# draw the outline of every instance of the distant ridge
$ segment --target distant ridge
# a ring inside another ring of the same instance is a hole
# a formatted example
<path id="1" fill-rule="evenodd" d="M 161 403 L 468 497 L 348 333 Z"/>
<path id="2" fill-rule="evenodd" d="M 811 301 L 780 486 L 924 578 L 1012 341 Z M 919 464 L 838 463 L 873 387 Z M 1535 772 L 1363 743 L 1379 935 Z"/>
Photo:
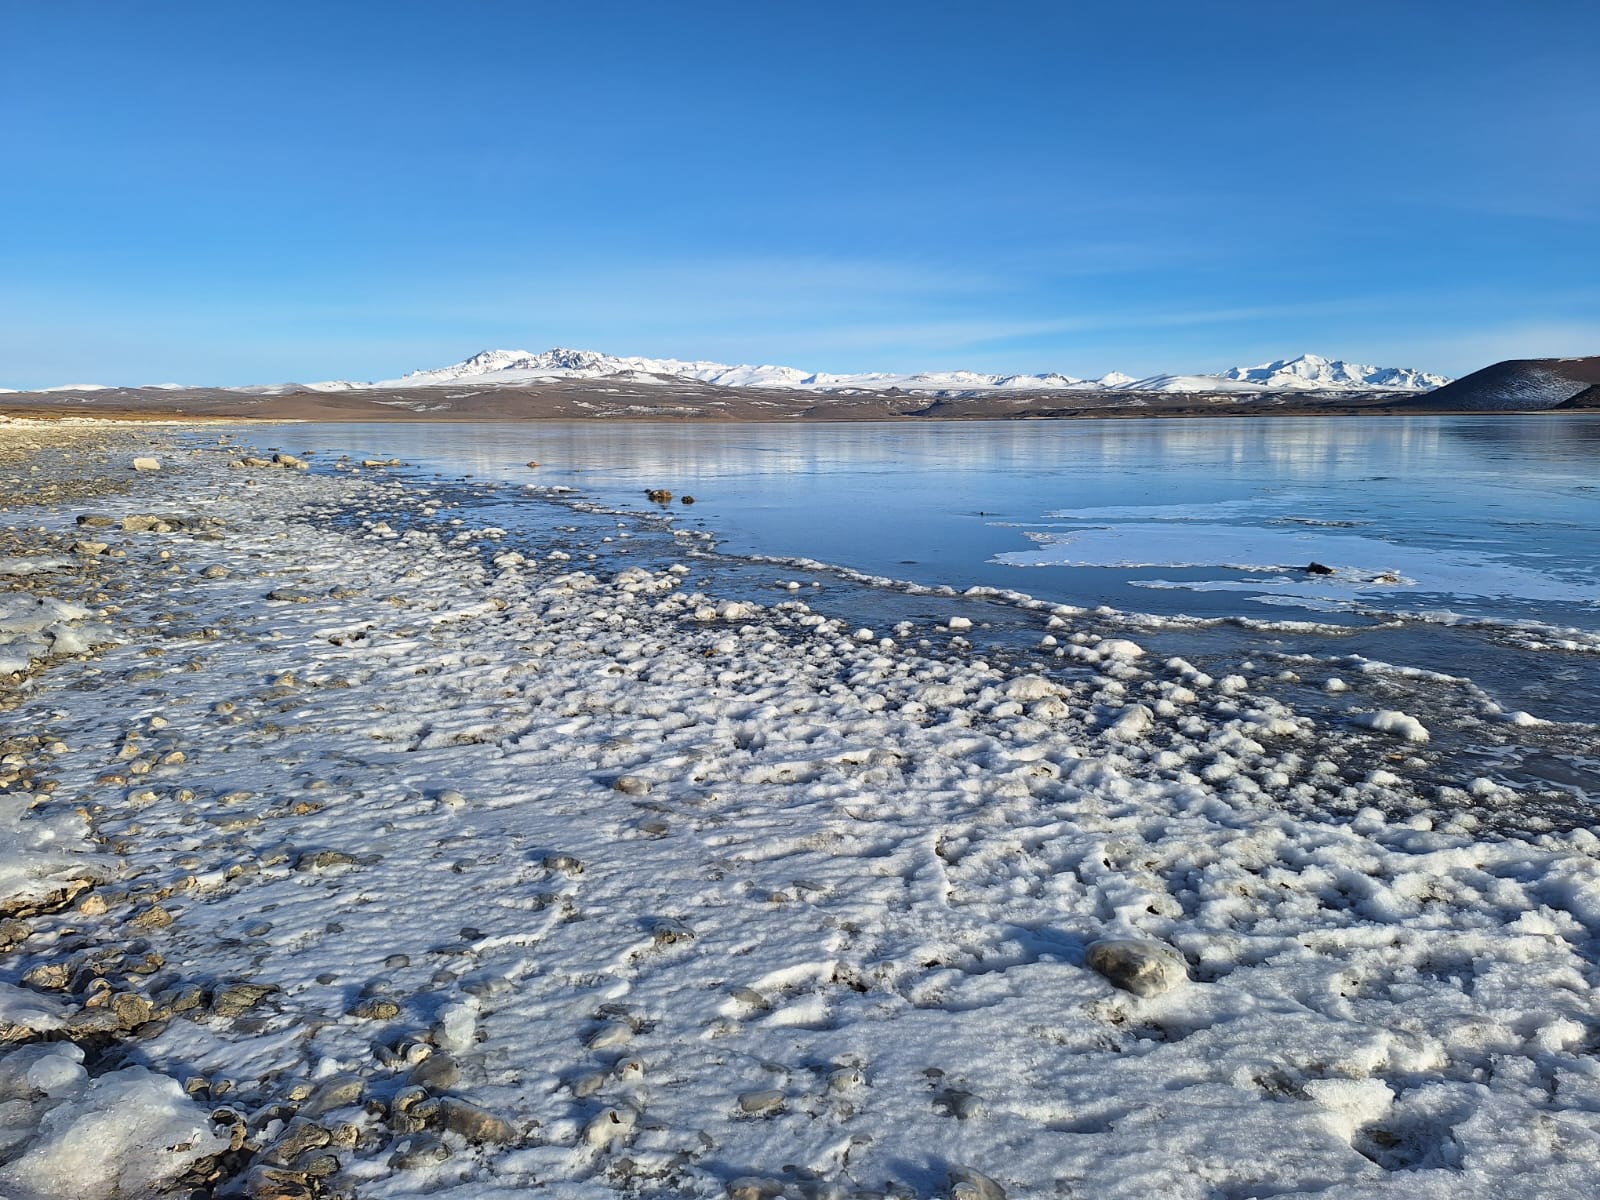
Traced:
<path id="1" fill-rule="evenodd" d="M 520 350 L 485 350 L 451 366 L 413 371 L 399 378 L 366 384 L 341 381 L 308 385 L 319 392 L 471 385 L 521 385 L 557 379 L 617 379 L 634 383 L 693 382 L 721 387 L 770 388 L 840 394 L 902 391 L 944 396 L 991 392 L 1057 391 L 1262 394 L 1284 392 L 1423 392 L 1449 383 L 1448 377 L 1405 368 L 1375 367 L 1307 354 L 1216 374 L 1163 374 L 1140 379 L 1117 371 L 1091 380 L 1060 373 L 991 374 L 962 370 L 899 373 L 879 372 L 836 374 L 775 365 L 733 365 L 714 362 L 614 356 L 595 351 L 557 348 L 537 353 Z"/>
<path id="2" fill-rule="evenodd" d="M 1213 374 L 1160 374 L 1141 378 L 1115 371 L 1090 379 L 1057 372 L 994 374 L 965 370 L 902 372 L 826 373 L 779 365 L 734 365 L 711 361 L 646 358 L 556 347 L 542 352 L 491 348 L 448 366 L 416 370 L 398 378 L 368 382 L 344 379 L 307 383 L 291 382 L 197 389 L 175 384 L 145 385 L 137 389 L 99 384 L 68 385 L 34 391 L 68 393 L 201 390 L 264 397 L 301 393 L 338 394 L 458 387 L 500 389 L 601 380 L 652 389 L 689 386 L 812 394 L 830 399 L 904 395 L 934 398 L 1021 397 L 1042 393 L 1152 394 L 1257 397 L 1302 393 L 1308 396 L 1351 397 L 1428 392 L 1451 382 L 1447 377 L 1409 368 L 1369 366 L 1307 354 Z"/>
<path id="3" fill-rule="evenodd" d="M 1409 408 L 1447 411 L 1540 411 L 1558 408 L 1600 408 L 1600 401 L 1595 394 L 1600 383 L 1600 356 L 1570 358 L 1503 360 L 1456 380 L 1426 396 L 1407 402 Z"/>

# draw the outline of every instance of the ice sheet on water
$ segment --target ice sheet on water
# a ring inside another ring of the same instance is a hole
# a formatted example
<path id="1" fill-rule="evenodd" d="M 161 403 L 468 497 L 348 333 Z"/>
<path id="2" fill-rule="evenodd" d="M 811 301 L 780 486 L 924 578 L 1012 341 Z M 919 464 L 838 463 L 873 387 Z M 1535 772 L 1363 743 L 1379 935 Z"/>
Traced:
<path id="1" fill-rule="evenodd" d="M 1009 552 L 998 556 L 999 561 L 1018 566 L 1221 567 L 1247 571 L 1298 571 L 1314 561 L 1335 567 L 1335 573 L 1292 580 L 1276 579 L 1265 585 L 1280 593 L 1290 592 L 1312 598 L 1362 591 L 1407 589 L 1453 595 L 1575 601 L 1592 601 L 1595 584 L 1586 571 L 1536 570 L 1483 553 L 1467 553 L 1400 543 L 1358 534 L 1312 532 L 1276 527 L 1177 522 L 1128 521 L 1114 526 L 1028 535 L 1040 544 L 1037 549 Z M 1194 587 L 1249 589 L 1263 585 L 1252 581 L 1202 581 Z"/>

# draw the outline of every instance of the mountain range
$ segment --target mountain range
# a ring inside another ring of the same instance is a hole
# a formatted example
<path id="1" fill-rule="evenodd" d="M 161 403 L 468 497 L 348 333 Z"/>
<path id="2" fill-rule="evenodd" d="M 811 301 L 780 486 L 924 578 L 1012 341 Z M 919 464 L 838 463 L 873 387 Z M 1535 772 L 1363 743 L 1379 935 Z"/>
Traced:
<path id="1" fill-rule="evenodd" d="M 549 380 L 614 379 L 637 383 L 692 382 L 722 387 L 765 388 L 846 394 L 895 391 L 943 395 L 1014 391 L 1079 391 L 1181 393 L 1357 392 L 1425 392 L 1451 382 L 1447 377 L 1406 368 L 1375 367 L 1307 354 L 1250 367 L 1237 367 L 1219 374 L 1165 374 L 1139 378 L 1116 371 L 1092 380 L 1064 374 L 990 374 L 961 370 L 900 373 L 879 372 L 833 374 L 775 365 L 733 365 L 714 362 L 613 356 L 593 351 L 556 348 L 539 353 L 517 350 L 485 350 L 451 366 L 414 371 L 399 378 L 368 383 L 333 381 L 306 385 L 312 390 L 326 392 L 449 386 L 520 386 Z"/>

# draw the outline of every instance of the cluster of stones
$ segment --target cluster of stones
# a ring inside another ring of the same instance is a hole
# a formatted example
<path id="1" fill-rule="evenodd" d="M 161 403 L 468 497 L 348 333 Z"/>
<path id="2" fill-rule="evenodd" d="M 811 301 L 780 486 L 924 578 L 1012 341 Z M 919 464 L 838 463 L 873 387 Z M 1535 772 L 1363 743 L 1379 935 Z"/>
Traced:
<path id="1" fill-rule="evenodd" d="M 273 468 L 306 471 L 310 470 L 310 464 L 303 459 L 294 455 L 279 452 L 272 454 L 270 458 L 256 455 L 243 455 L 238 459 L 230 461 L 229 466 L 235 469 L 269 469 Z"/>
<path id="2" fill-rule="evenodd" d="M 99 513 L 84 513 L 75 518 L 77 527 L 85 531 L 118 530 L 128 533 L 146 533 L 165 534 L 181 532 L 207 540 L 219 540 L 224 522 L 217 518 L 206 516 L 198 517 L 180 514 L 128 514 L 118 518 Z M 91 555 L 110 553 L 120 558 L 125 552 L 113 550 L 109 544 L 96 540 L 92 536 L 74 541 L 72 548 L 77 553 Z"/>

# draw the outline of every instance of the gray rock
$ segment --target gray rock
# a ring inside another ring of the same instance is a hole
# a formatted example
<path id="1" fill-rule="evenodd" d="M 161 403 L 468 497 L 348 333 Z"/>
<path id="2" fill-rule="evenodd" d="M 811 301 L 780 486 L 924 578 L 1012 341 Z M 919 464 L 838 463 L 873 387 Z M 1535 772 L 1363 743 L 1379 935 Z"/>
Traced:
<path id="1" fill-rule="evenodd" d="M 316 1150 L 328 1145 L 332 1139 L 332 1132 L 319 1124 L 296 1116 L 283 1133 L 265 1152 L 265 1158 L 271 1163 L 287 1166 L 295 1159 L 309 1150 Z"/>
<path id="2" fill-rule="evenodd" d="M 780 1180 L 771 1178 L 752 1176 L 743 1176 L 731 1180 L 726 1186 L 726 1194 L 730 1200 L 774 1200 L 784 1194 L 787 1186 Z"/>
<path id="3" fill-rule="evenodd" d="M 308 1154 L 302 1161 L 296 1164 L 306 1175 L 314 1179 L 326 1178 L 337 1173 L 341 1165 L 337 1155 L 325 1152 Z"/>
<path id="4" fill-rule="evenodd" d="M 303 1111 L 310 1116 L 317 1116 L 330 1111 L 359 1103 L 364 1093 L 364 1084 L 360 1078 L 351 1074 L 339 1074 L 330 1078 L 320 1085 L 310 1098 Z"/>
<path id="5" fill-rule="evenodd" d="M 624 1045 L 634 1037 L 634 1031 L 631 1025 L 625 1022 L 615 1021 L 604 1024 L 587 1039 L 586 1046 L 592 1050 L 600 1050 Z"/>
<path id="6" fill-rule="evenodd" d="M 444 1091 L 455 1085 L 460 1080 L 460 1069 L 452 1055 L 440 1052 L 432 1055 L 417 1064 L 412 1068 L 407 1077 L 410 1083 L 437 1091 Z"/>
<path id="7" fill-rule="evenodd" d="M 329 849 L 299 854 L 294 865 L 296 871 L 306 871 L 319 872 L 360 865 L 358 859 L 345 852 Z"/>
<path id="8" fill-rule="evenodd" d="M 694 930 L 686 923 L 678 919 L 667 918 L 656 921 L 651 935 L 656 946 L 667 946 L 692 941 L 695 936 Z"/>
<path id="9" fill-rule="evenodd" d="M 278 990 L 275 984 L 240 983 L 229 986 L 214 994 L 210 1010 L 213 1014 L 227 1018 L 234 1018 L 240 1016 L 254 1008 L 268 995 Z"/>
<path id="10" fill-rule="evenodd" d="M 262 1164 L 256 1166 L 246 1175 L 243 1194 L 247 1195 L 253 1200 L 312 1200 L 315 1195 L 311 1187 L 309 1177 L 302 1171 Z"/>
<path id="11" fill-rule="evenodd" d="M 393 1001 L 378 997 L 371 997 L 357 1003 L 349 1009 L 347 1015 L 364 1020 L 392 1020 L 401 1013 L 400 1005 Z"/>
<path id="12" fill-rule="evenodd" d="M 1096 941 L 1088 947 L 1085 963 L 1115 986 L 1141 997 L 1150 997 L 1162 994 L 1188 979 L 1187 966 L 1179 953 L 1163 943 L 1146 939 L 1115 938 Z"/>
<path id="13" fill-rule="evenodd" d="M 391 1167 L 402 1170 L 416 1170 L 441 1163 L 450 1158 L 452 1153 L 447 1145 L 435 1135 L 419 1134 L 409 1138 L 398 1152 L 389 1159 Z"/>
<path id="14" fill-rule="evenodd" d="M 517 1140 L 517 1131 L 509 1122 L 483 1109 L 464 1101 L 452 1098 L 444 1098 L 439 1101 L 439 1117 L 444 1129 L 458 1134 L 474 1143 L 508 1144 Z"/>
<path id="15" fill-rule="evenodd" d="M 741 985 L 737 985 L 729 989 L 730 996 L 734 999 L 754 1010 L 762 1012 L 769 1011 L 772 1003 L 763 995 L 751 987 Z"/>
<path id="16" fill-rule="evenodd" d="M 827 1084 L 830 1091 L 841 1093 L 849 1092 L 866 1085 L 866 1074 L 858 1067 L 842 1067 L 830 1072 L 827 1078 Z"/>
<path id="17" fill-rule="evenodd" d="M 963 1166 L 954 1166 L 948 1172 L 951 1200 L 1006 1200 L 1006 1191 L 996 1180 L 972 1168 Z"/>
<path id="18" fill-rule="evenodd" d="M 968 1120 L 982 1115 L 986 1108 L 981 1098 L 971 1092 L 958 1088 L 951 1088 L 940 1092 L 935 1098 L 934 1103 L 936 1110 L 960 1120 Z"/>
<path id="19" fill-rule="evenodd" d="M 154 1014 L 154 1007 L 149 999 L 135 992 L 120 992 L 113 996 L 109 1005 L 122 1028 L 131 1030 L 150 1020 Z"/>
<path id="20" fill-rule="evenodd" d="M 784 1092 L 778 1089 L 761 1089 L 746 1092 L 739 1095 L 737 1101 L 740 1112 L 749 1116 L 765 1116 L 775 1114 L 784 1107 L 786 1099 Z"/>
<path id="21" fill-rule="evenodd" d="M 77 1040 L 99 1034 L 113 1034 L 121 1032 L 122 1027 L 116 1016 L 109 1008 L 82 1009 L 71 1014 L 60 1028 L 70 1040 Z"/>

